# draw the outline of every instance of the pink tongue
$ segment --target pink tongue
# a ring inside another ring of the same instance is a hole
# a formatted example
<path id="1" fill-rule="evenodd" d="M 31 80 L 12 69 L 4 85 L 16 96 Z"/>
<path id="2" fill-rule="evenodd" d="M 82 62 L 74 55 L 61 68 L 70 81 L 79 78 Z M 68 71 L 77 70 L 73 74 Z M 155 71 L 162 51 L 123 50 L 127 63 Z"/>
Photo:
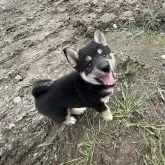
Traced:
<path id="1" fill-rule="evenodd" d="M 115 80 L 113 76 L 112 72 L 111 72 L 105 76 L 102 80 L 103 84 L 106 85 L 113 85 L 115 82 Z"/>

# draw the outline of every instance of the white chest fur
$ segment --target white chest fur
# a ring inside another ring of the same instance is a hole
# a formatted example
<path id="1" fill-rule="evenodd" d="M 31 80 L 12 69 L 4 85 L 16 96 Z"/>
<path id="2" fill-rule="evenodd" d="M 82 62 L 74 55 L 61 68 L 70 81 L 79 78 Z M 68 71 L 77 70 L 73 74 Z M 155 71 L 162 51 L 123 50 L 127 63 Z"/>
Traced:
<path id="1" fill-rule="evenodd" d="M 109 88 L 111 89 L 107 89 L 109 93 L 110 91 L 111 94 L 102 98 L 101 97 L 101 102 L 104 102 L 105 104 L 109 102 L 110 97 L 113 93 L 113 88 Z"/>

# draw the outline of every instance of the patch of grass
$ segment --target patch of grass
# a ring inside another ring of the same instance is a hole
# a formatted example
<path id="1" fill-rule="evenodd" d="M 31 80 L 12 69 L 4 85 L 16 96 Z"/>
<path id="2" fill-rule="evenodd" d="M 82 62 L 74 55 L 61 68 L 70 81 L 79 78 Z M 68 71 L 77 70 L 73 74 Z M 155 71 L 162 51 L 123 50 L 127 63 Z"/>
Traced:
<path id="1" fill-rule="evenodd" d="M 136 26 L 135 22 L 127 22 L 125 23 L 121 26 L 120 31 L 126 32 L 124 31 L 130 32 L 129 36 L 130 35 L 134 36 L 132 37 L 140 36 L 143 32 L 144 34 L 144 29 L 140 28 Z"/>
<path id="2" fill-rule="evenodd" d="M 127 22 L 123 24 L 116 30 L 115 31 L 115 35 L 124 35 L 124 37 L 128 37 L 132 39 L 130 40 L 132 40 L 137 37 L 141 36 L 145 34 L 147 34 L 142 27 L 138 27 L 136 23 L 134 22 Z M 118 37 L 120 36 L 116 36 Z M 111 35 L 112 37 L 112 34 Z"/>
<path id="3" fill-rule="evenodd" d="M 141 140 L 137 142 L 140 148 L 136 151 L 140 160 L 140 157 L 143 161 L 144 165 L 165 165 L 165 123 L 161 121 L 155 120 L 155 123 L 150 123 L 146 121 L 140 121 L 136 122 L 131 120 L 129 120 L 132 116 L 134 111 L 139 112 L 137 111 L 143 107 L 147 106 L 147 102 L 151 99 L 151 96 L 156 92 L 149 92 L 142 90 L 129 90 L 126 84 L 123 88 L 123 85 L 121 85 L 121 97 L 115 97 L 115 101 L 113 103 L 115 104 L 116 108 L 115 113 L 114 111 L 114 116 L 119 118 L 123 118 L 126 120 L 121 120 L 124 122 L 124 126 L 129 128 L 134 127 L 138 128 L 139 134 L 141 136 Z M 158 90 L 161 96 L 162 99 L 164 92 L 164 90 L 163 89 Z M 146 94 L 149 93 L 151 94 Z"/>
<path id="4" fill-rule="evenodd" d="M 165 139 L 164 140 L 165 134 L 164 135 L 165 128 L 165 124 L 155 124 L 143 123 L 140 127 L 144 128 L 145 130 L 144 134 L 143 132 L 144 146 L 145 150 L 141 152 L 144 154 L 142 154 L 143 160 L 145 165 L 151 165 L 149 164 L 158 165 L 165 165 L 165 143 L 164 145 Z"/>
<path id="5" fill-rule="evenodd" d="M 128 87 L 121 85 L 121 96 L 117 97 L 116 96 L 114 101 L 111 102 L 115 105 L 116 108 L 113 114 L 114 116 L 118 118 L 125 117 L 129 118 L 131 117 L 133 112 L 137 111 L 139 109 L 143 106 L 147 105 L 147 99 L 149 98 L 149 94 L 148 96 L 145 91 L 141 91 L 141 92 L 136 90 L 132 90 L 128 89 Z"/>
<path id="6" fill-rule="evenodd" d="M 144 122 L 139 122 L 133 123 L 127 122 L 126 125 L 128 127 L 135 127 L 139 128 L 139 133 L 140 133 L 142 137 L 141 141 L 137 142 L 141 148 L 141 149 L 136 151 L 138 155 L 138 157 L 142 157 L 144 164 L 145 165 L 165 165 L 165 127 L 165 123 L 159 124 Z"/>
<path id="7" fill-rule="evenodd" d="M 151 32 L 156 31 L 154 32 L 161 30 L 161 15 L 162 15 L 160 11 L 152 11 L 150 10 L 147 12 L 138 19 L 135 21 L 128 21 L 120 25 L 118 30 L 123 32 L 126 31 L 131 33 L 129 34 L 135 36 L 133 37 L 139 36 L 145 32 L 146 32 L 146 34 L 150 33 L 151 35 Z M 116 28 L 115 31 L 117 31 Z"/>
<path id="8" fill-rule="evenodd" d="M 91 159 L 92 153 L 92 147 L 93 147 L 91 143 L 89 142 L 81 142 L 83 143 L 79 143 L 78 146 L 78 151 L 80 154 L 82 158 L 80 162 L 79 161 L 79 165 L 81 161 L 81 164 L 83 161 L 83 164 L 87 164 L 90 159 Z"/>
<path id="9" fill-rule="evenodd" d="M 164 145 L 162 138 L 158 138 L 160 139 L 157 141 L 153 140 L 155 139 L 149 138 L 148 139 L 148 143 L 149 153 L 146 153 L 143 155 L 144 165 L 151 165 L 149 164 L 158 165 L 165 165 L 165 157 L 163 149 Z"/>
<path id="10" fill-rule="evenodd" d="M 125 84 L 120 85 L 120 94 L 114 98 L 113 103 L 115 106 L 114 117 L 118 118 L 114 122 L 116 123 L 107 122 L 102 119 L 99 114 L 93 113 L 92 111 L 86 112 L 81 120 L 86 123 L 83 127 L 83 131 L 85 135 L 83 140 L 79 141 L 75 153 L 76 157 L 62 164 L 86 165 L 91 164 L 97 159 L 97 153 L 98 149 L 103 150 L 108 148 L 109 152 L 114 153 L 118 150 L 118 148 L 122 147 L 121 143 L 122 135 L 126 136 L 125 132 L 129 131 L 131 137 L 132 130 L 138 130 L 136 135 L 135 135 L 138 142 L 136 142 L 137 152 L 138 156 L 138 160 L 142 161 L 144 165 L 163 165 L 164 159 L 164 141 L 162 132 L 165 131 L 165 124 L 156 124 L 160 121 L 152 120 L 156 123 L 150 123 L 146 121 L 148 120 L 143 121 L 144 117 L 141 121 L 133 120 L 137 113 L 138 114 L 144 113 L 141 111 L 144 107 L 148 107 L 150 99 L 153 98 L 153 92 L 155 95 L 155 91 L 151 92 L 146 87 L 145 90 L 137 88 L 135 89 L 133 85 L 128 87 L 127 83 L 123 83 Z M 122 124 L 122 128 L 120 127 Z"/>
<path id="11" fill-rule="evenodd" d="M 84 131 L 86 135 L 86 141 L 84 138 L 84 141 L 78 144 L 77 149 L 79 154 L 82 159 L 75 165 L 79 165 L 81 164 L 85 165 L 90 164 L 92 163 L 95 149 L 96 145 L 97 146 L 101 147 L 102 143 L 104 144 L 104 142 L 101 135 L 107 134 L 104 132 L 104 128 L 106 128 L 107 124 L 107 122 L 102 119 L 99 118 L 97 114 L 88 114 L 85 116 L 87 123 L 88 127 L 84 127 Z"/>
<path id="12" fill-rule="evenodd" d="M 142 128 L 143 129 L 151 135 L 153 136 L 157 136 L 158 133 L 158 135 L 163 131 L 165 131 L 165 124 L 156 124 L 152 123 L 151 125 L 151 123 L 143 122 L 138 122 L 134 123 L 126 122 L 126 126 L 129 127 L 136 126 L 134 127 Z"/>
<path id="13" fill-rule="evenodd" d="M 160 16 L 160 12 L 156 11 L 150 11 L 146 13 L 143 17 L 141 21 L 142 26 L 143 28 L 146 32 L 150 32 L 154 30 L 159 30 L 161 25 L 160 23 L 161 21 L 159 17 Z"/>

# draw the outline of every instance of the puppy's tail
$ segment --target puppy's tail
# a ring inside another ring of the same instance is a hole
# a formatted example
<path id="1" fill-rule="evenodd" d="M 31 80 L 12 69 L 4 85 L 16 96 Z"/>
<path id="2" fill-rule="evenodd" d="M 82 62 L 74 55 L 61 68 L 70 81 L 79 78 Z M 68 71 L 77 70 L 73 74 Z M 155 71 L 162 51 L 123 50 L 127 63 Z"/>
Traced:
<path id="1" fill-rule="evenodd" d="M 48 92 L 51 87 L 51 86 L 53 82 L 52 80 L 47 79 L 45 80 L 38 80 L 37 83 L 36 81 L 32 90 L 32 94 L 35 98 L 40 96 Z"/>

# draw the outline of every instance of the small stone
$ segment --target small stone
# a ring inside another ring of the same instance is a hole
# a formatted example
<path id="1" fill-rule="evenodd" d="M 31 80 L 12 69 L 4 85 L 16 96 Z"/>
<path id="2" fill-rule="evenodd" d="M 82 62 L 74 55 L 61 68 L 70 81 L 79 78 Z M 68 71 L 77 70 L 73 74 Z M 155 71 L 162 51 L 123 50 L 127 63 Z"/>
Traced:
<path id="1" fill-rule="evenodd" d="M 10 109 L 11 109 L 15 106 L 12 104 L 11 104 L 7 107 Z"/>
<path id="2" fill-rule="evenodd" d="M 17 121 L 21 121 L 27 114 L 28 113 L 23 113 L 17 117 Z"/>
<path id="3" fill-rule="evenodd" d="M 115 24 L 113 24 L 113 28 L 116 29 L 117 27 L 117 25 Z"/>
<path id="4" fill-rule="evenodd" d="M 118 18 L 121 20 L 127 20 L 125 19 L 133 20 L 134 19 L 133 15 L 133 11 L 126 11 Z"/>
<path id="5" fill-rule="evenodd" d="M 66 7 L 60 7 L 62 6 L 58 7 L 57 6 L 57 11 L 62 13 L 66 11 Z"/>
<path id="6" fill-rule="evenodd" d="M 15 125 L 16 124 L 12 123 L 9 125 L 9 129 L 11 129 L 15 127 Z"/>
<path id="7" fill-rule="evenodd" d="M 10 152 L 14 147 L 12 144 L 9 144 L 7 147 Z"/>
<path id="8" fill-rule="evenodd" d="M 107 27 L 105 31 L 108 32 L 111 30 L 108 28 Z"/>
<path id="9" fill-rule="evenodd" d="M 124 2 L 124 0 L 118 0 L 118 2 L 119 4 Z"/>
<path id="10" fill-rule="evenodd" d="M 95 6 L 98 2 L 98 0 L 92 0 L 92 2 Z"/>
<path id="11" fill-rule="evenodd" d="M 132 17 L 133 15 L 133 11 L 125 11 L 122 15 L 125 17 Z"/>
<path id="12" fill-rule="evenodd" d="M 56 154 L 54 155 L 55 157 L 56 162 L 58 159 L 57 155 Z"/>
<path id="13" fill-rule="evenodd" d="M 121 90 L 120 86 L 119 88 L 118 86 L 116 90 L 118 91 L 116 92 L 118 92 L 122 91 Z"/>
<path id="14" fill-rule="evenodd" d="M 162 58 L 164 61 L 165 59 L 165 55 L 162 55 L 161 59 Z"/>
<path id="15" fill-rule="evenodd" d="M 38 154 L 39 153 L 36 153 L 32 155 L 34 156 L 32 157 L 36 158 Z"/>
<path id="16" fill-rule="evenodd" d="M 21 98 L 22 97 L 18 96 L 14 98 L 14 103 L 18 103 L 21 102 Z"/>
<path id="17" fill-rule="evenodd" d="M 15 78 L 15 80 L 21 81 L 23 78 L 19 75 L 18 74 Z"/>
<path id="18" fill-rule="evenodd" d="M 163 6 L 163 9 L 165 9 L 165 1 L 162 6 Z"/>
<path id="19" fill-rule="evenodd" d="M 106 23 L 113 21 L 116 17 L 117 16 L 113 13 L 106 13 L 100 17 L 100 21 Z"/>
<path id="20" fill-rule="evenodd" d="M 89 36 L 92 37 L 95 30 L 95 28 L 91 26 L 89 26 L 86 32 L 86 34 L 89 38 Z"/>
<path id="21" fill-rule="evenodd" d="M 126 2 L 130 4 L 134 4 L 137 3 L 137 0 L 126 0 Z"/>
<path id="22" fill-rule="evenodd" d="M 8 86 L 5 86 L 5 90 L 8 89 Z"/>
<path id="23" fill-rule="evenodd" d="M 103 8 L 97 8 L 94 10 L 98 13 L 103 13 Z"/>

